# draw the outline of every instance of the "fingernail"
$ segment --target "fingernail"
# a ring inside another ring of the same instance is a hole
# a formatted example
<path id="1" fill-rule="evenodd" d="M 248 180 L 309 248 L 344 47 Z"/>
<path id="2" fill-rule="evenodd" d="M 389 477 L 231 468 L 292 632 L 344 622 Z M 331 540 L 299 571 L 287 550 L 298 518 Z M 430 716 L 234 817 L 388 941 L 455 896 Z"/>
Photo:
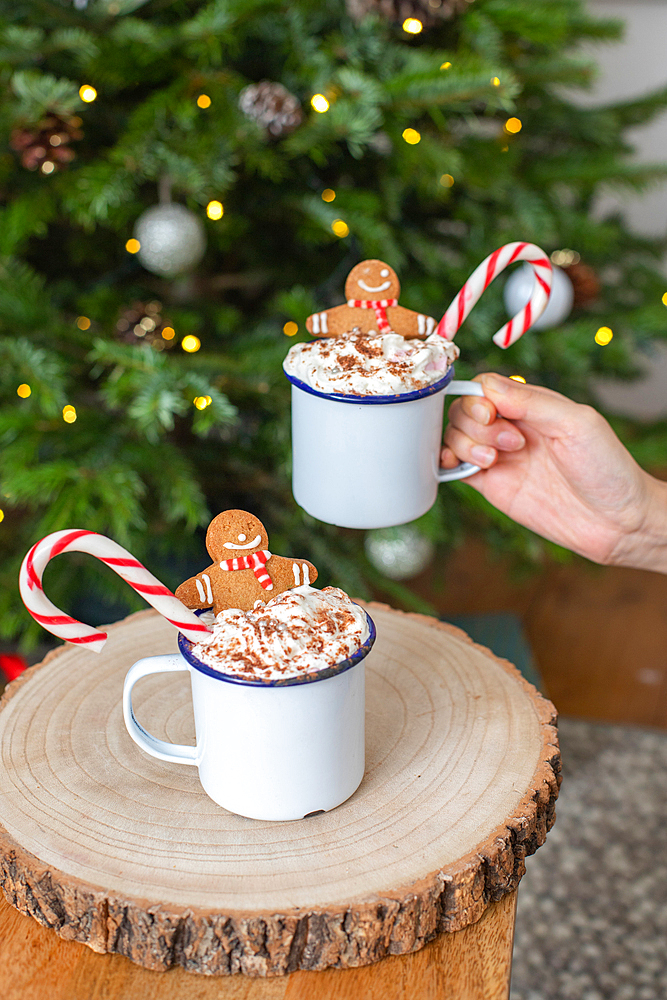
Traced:
<path id="1" fill-rule="evenodd" d="M 511 431 L 501 431 L 496 438 L 499 447 L 506 450 L 518 450 L 525 445 L 525 438 L 520 433 Z"/>
<path id="2" fill-rule="evenodd" d="M 482 384 L 487 385 L 492 390 L 501 394 L 507 393 L 511 387 L 511 380 L 495 373 L 482 375 Z"/>
<path id="3" fill-rule="evenodd" d="M 474 420 L 483 425 L 488 425 L 490 421 L 490 414 L 486 406 L 480 403 L 474 403 L 471 408 L 471 413 Z"/>
<path id="4" fill-rule="evenodd" d="M 476 445 L 471 448 L 471 456 L 475 463 L 483 465 L 489 464 L 495 459 L 496 455 L 495 449 L 480 445 Z"/>

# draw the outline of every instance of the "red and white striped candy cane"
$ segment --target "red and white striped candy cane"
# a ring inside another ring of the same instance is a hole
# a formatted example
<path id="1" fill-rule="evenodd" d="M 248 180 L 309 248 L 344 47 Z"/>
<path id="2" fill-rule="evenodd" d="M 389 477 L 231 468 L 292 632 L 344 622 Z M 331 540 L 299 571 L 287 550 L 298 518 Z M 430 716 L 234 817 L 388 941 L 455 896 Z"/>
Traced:
<path id="1" fill-rule="evenodd" d="M 448 339 L 452 340 L 465 319 L 493 279 L 508 266 L 517 261 L 526 261 L 532 266 L 535 276 L 535 286 L 531 298 L 525 307 L 493 336 L 493 341 L 502 348 L 507 348 L 522 336 L 539 317 L 546 307 L 550 294 L 552 279 L 552 265 L 546 253 L 534 244 L 522 242 L 515 242 L 504 245 L 491 254 L 476 268 L 452 302 L 434 332 Z"/>
<path id="2" fill-rule="evenodd" d="M 32 547 L 23 561 L 19 576 L 20 593 L 26 608 L 35 620 L 51 633 L 69 642 L 86 645 L 97 653 L 101 651 L 107 639 L 105 632 L 84 624 L 64 614 L 44 594 L 42 583 L 43 572 L 48 562 L 61 552 L 76 551 L 91 554 L 110 567 L 162 615 L 191 640 L 200 641 L 209 630 L 205 624 L 124 548 L 106 536 L 91 531 L 76 529 L 66 529 L 48 535 Z"/>

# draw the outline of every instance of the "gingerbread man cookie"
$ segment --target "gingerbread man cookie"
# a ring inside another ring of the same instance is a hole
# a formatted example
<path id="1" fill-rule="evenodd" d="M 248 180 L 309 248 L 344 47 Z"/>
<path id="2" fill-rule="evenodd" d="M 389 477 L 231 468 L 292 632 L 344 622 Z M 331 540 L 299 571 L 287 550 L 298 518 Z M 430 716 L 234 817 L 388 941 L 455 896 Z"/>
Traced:
<path id="1" fill-rule="evenodd" d="M 345 286 L 347 303 L 312 315 L 305 321 L 308 332 L 320 337 L 336 336 L 350 332 L 356 328 L 364 334 L 376 330 L 380 333 L 395 332 L 406 338 L 424 338 L 431 334 L 436 326 L 436 320 L 398 305 L 398 298 L 400 294 L 400 283 L 394 270 L 382 260 L 370 259 L 357 264 L 348 275 Z"/>
<path id="2" fill-rule="evenodd" d="M 242 510 L 227 510 L 216 516 L 208 527 L 205 546 L 214 562 L 204 571 L 182 583 L 176 590 L 176 596 L 190 609 L 213 607 L 215 614 L 229 608 L 251 611 L 258 599 L 265 603 L 286 590 L 305 584 L 312 584 L 319 574 L 311 562 L 272 555 L 268 549 L 268 535 L 262 523 L 254 515 Z"/>

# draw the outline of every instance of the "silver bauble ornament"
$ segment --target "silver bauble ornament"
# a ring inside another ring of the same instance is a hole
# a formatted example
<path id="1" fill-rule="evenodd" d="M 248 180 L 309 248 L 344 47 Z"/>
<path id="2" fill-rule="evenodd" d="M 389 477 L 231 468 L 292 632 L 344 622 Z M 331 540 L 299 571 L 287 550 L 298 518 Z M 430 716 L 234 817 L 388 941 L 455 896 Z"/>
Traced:
<path id="1" fill-rule="evenodd" d="M 171 278 L 192 268 L 202 259 L 206 248 L 206 240 L 204 228 L 198 217 L 184 206 L 176 203 L 162 203 L 148 209 L 135 221 L 134 235 L 141 246 L 137 255 L 142 265 L 152 273 Z"/>
<path id="2" fill-rule="evenodd" d="M 364 545 L 366 554 L 370 562 L 389 579 L 400 580 L 411 578 L 419 573 L 428 566 L 434 556 L 434 545 L 416 527 L 409 525 L 373 530 L 367 533 Z"/>
<path id="3" fill-rule="evenodd" d="M 561 268 L 553 265 L 553 273 L 551 293 L 544 312 L 532 326 L 532 330 L 543 330 L 558 326 L 567 318 L 573 308 L 574 292 L 572 282 Z M 527 304 L 532 294 L 535 280 L 533 270 L 529 263 L 524 263 L 521 267 L 516 269 L 505 284 L 504 293 L 504 302 L 509 315 L 514 316 Z"/>

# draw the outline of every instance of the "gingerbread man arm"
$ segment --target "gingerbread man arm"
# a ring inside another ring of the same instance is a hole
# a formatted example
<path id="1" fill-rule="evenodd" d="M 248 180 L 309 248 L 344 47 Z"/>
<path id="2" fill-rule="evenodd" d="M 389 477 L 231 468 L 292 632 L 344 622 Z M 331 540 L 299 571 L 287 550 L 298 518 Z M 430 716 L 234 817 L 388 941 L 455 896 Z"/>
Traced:
<path id="1" fill-rule="evenodd" d="M 306 560 L 277 556 L 272 556 L 268 562 L 267 567 L 274 585 L 274 589 L 270 596 L 272 597 L 289 589 L 307 584 L 313 584 L 318 576 L 318 572 L 314 565 Z"/>
<path id="2" fill-rule="evenodd" d="M 393 330 L 408 339 L 425 338 L 434 332 L 437 322 L 433 317 L 418 313 L 399 305 L 387 308 L 387 318 Z"/>
<path id="3" fill-rule="evenodd" d="M 200 574 L 187 580 L 176 589 L 175 596 L 191 609 L 200 609 L 212 607 L 215 603 L 211 581 L 211 571 L 217 567 L 211 566 Z"/>
<path id="4" fill-rule="evenodd" d="M 372 329 L 375 321 L 375 315 L 373 311 L 356 308 L 343 304 L 309 316 L 306 322 L 306 329 L 313 335 L 322 337 L 333 336 L 349 332 L 355 327 L 359 327 L 364 333 Z"/>

